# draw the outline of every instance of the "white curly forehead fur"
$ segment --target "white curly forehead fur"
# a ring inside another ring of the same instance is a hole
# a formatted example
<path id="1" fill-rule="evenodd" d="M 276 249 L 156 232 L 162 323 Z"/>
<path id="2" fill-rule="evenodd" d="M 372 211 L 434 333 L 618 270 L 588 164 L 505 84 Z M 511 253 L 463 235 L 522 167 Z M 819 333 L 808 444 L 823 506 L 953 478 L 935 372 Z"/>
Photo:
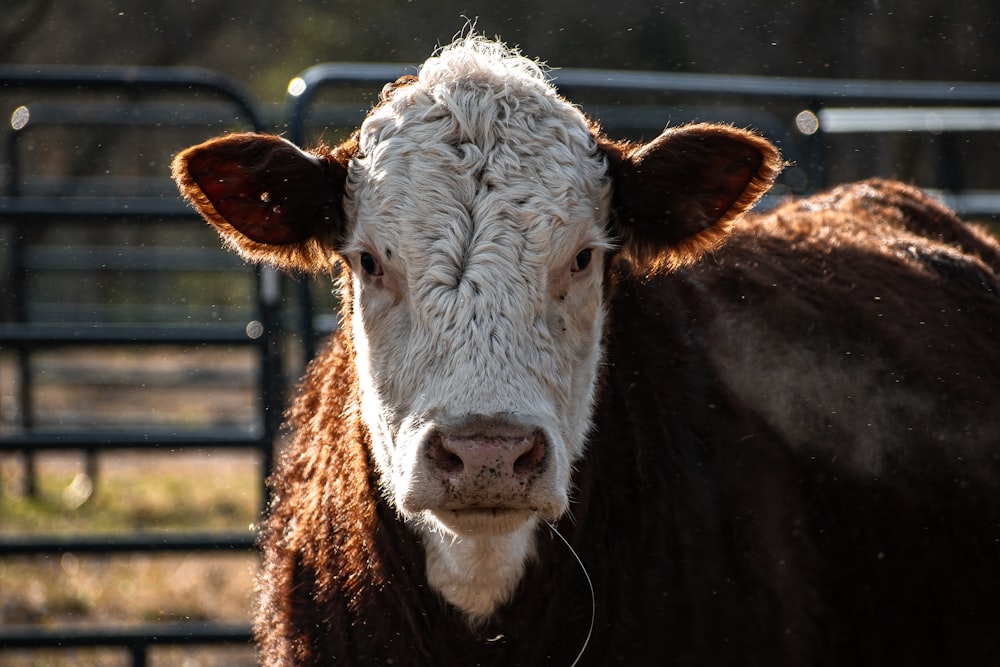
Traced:
<path id="1" fill-rule="evenodd" d="M 342 254 L 352 266 L 354 309 L 350 326 L 355 343 L 362 407 L 384 492 L 403 517 L 426 535 L 429 580 L 446 598 L 474 617 L 488 615 L 509 595 L 533 549 L 533 532 L 538 519 L 555 519 L 567 510 L 572 466 L 582 454 L 590 423 L 604 317 L 602 274 L 611 188 L 606 162 L 585 116 L 556 93 L 539 65 L 500 44 L 472 36 L 446 47 L 423 65 L 416 79 L 389 90 L 360 128 L 360 152 L 350 165 L 344 208 L 351 226 Z M 468 415 L 528 415 L 533 426 L 546 434 L 548 464 L 544 478 L 536 483 L 537 517 L 508 532 L 483 539 L 449 533 L 432 512 L 435 482 L 419 446 L 428 429 Z M 592 260 L 591 270 L 581 270 L 575 259 L 583 250 Z"/>
<path id="2" fill-rule="evenodd" d="M 361 128 L 360 146 L 363 157 L 352 164 L 350 196 L 356 221 L 377 220 L 382 233 L 403 240 L 411 230 L 399 228 L 411 218 L 425 219 L 424 214 L 434 216 L 424 228 L 432 235 L 430 247 L 417 237 L 423 257 L 475 248 L 479 244 L 513 239 L 489 237 L 494 233 L 549 234 L 545 250 L 560 250 L 557 240 L 570 241 L 581 231 L 580 223 L 604 217 L 610 187 L 605 163 L 583 113 L 557 95 L 539 65 L 498 43 L 469 37 L 447 47 L 424 63 L 416 80 L 393 91 L 386 102 L 371 113 Z M 547 255 L 527 258 L 532 264 L 560 259 Z M 444 284 L 454 282 L 455 276 L 441 275 Z M 463 266 L 460 257 L 452 257 L 451 266 Z M 448 272 L 435 258 L 436 271 Z M 536 245 L 526 237 L 520 245 Z"/>

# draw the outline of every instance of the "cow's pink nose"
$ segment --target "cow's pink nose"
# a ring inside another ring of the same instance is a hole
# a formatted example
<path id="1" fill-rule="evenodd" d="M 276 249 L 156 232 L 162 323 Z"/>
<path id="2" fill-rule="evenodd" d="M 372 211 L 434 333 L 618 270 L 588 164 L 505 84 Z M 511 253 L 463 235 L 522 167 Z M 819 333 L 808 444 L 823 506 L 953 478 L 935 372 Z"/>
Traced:
<path id="1" fill-rule="evenodd" d="M 502 488 L 506 482 L 528 483 L 543 470 L 546 458 L 545 438 L 540 431 L 519 433 L 458 435 L 435 432 L 429 438 L 426 454 L 436 475 L 442 480 L 453 486 L 465 486 L 470 484 L 481 488 L 495 485 Z"/>

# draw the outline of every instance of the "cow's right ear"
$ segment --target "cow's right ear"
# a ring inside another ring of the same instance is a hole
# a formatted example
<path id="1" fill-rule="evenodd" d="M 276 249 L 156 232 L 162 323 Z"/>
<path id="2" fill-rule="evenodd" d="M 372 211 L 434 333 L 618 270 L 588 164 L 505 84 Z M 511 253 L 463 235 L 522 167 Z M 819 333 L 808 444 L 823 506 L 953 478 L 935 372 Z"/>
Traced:
<path id="1" fill-rule="evenodd" d="M 267 263 L 282 268 L 316 273 L 328 266 L 331 253 L 343 238 L 346 230 L 341 202 L 349 161 L 357 150 L 357 143 L 353 138 L 333 149 L 323 148 L 307 152 L 278 136 L 240 132 L 216 138 L 182 151 L 173 160 L 172 173 L 181 193 L 222 236 L 226 244 L 251 261 Z"/>
<path id="2" fill-rule="evenodd" d="M 615 225 L 613 230 L 621 246 L 622 253 L 637 271 L 650 274 L 688 264 L 719 245 L 729 234 L 734 224 L 771 186 L 783 165 L 777 148 L 764 138 L 752 132 L 718 124 L 692 124 L 667 129 L 657 138 L 645 144 L 617 143 L 598 138 L 607 157 L 614 188 Z"/>

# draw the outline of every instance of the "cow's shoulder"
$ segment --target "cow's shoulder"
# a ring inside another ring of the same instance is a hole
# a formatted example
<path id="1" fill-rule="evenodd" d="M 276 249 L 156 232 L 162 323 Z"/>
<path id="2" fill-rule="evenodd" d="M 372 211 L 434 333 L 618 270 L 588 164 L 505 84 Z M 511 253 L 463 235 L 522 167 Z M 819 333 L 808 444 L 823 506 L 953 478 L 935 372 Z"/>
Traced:
<path id="1" fill-rule="evenodd" d="M 1000 433 L 1000 401 L 994 387 L 1000 386 L 1000 280 L 997 275 L 997 244 L 934 201 L 906 186 L 876 181 L 853 185 L 805 200 L 789 202 L 766 214 L 749 217 L 724 248 L 672 277 L 676 282 L 665 289 L 678 291 L 691 334 L 704 354 L 705 373 L 761 416 L 788 442 L 810 455 L 834 455 L 871 474 L 881 473 L 890 460 L 908 459 L 947 449 L 959 460 L 987 461 Z M 1000 482 L 996 463 L 979 469 L 993 482 Z"/>

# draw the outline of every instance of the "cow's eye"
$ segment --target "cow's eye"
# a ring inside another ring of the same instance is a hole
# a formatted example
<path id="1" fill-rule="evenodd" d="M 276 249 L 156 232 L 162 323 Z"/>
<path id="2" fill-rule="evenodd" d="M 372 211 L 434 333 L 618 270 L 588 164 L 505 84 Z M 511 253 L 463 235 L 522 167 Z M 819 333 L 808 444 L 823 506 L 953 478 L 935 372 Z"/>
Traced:
<path id="1" fill-rule="evenodd" d="M 360 264 L 363 271 L 369 275 L 374 276 L 380 276 L 383 274 L 383 270 L 380 264 L 370 252 L 362 252 L 360 255 Z"/>
<path id="2" fill-rule="evenodd" d="M 575 258 L 572 269 L 573 273 L 579 272 L 585 269 L 590 264 L 592 257 L 592 249 L 588 248 L 579 252 Z"/>

